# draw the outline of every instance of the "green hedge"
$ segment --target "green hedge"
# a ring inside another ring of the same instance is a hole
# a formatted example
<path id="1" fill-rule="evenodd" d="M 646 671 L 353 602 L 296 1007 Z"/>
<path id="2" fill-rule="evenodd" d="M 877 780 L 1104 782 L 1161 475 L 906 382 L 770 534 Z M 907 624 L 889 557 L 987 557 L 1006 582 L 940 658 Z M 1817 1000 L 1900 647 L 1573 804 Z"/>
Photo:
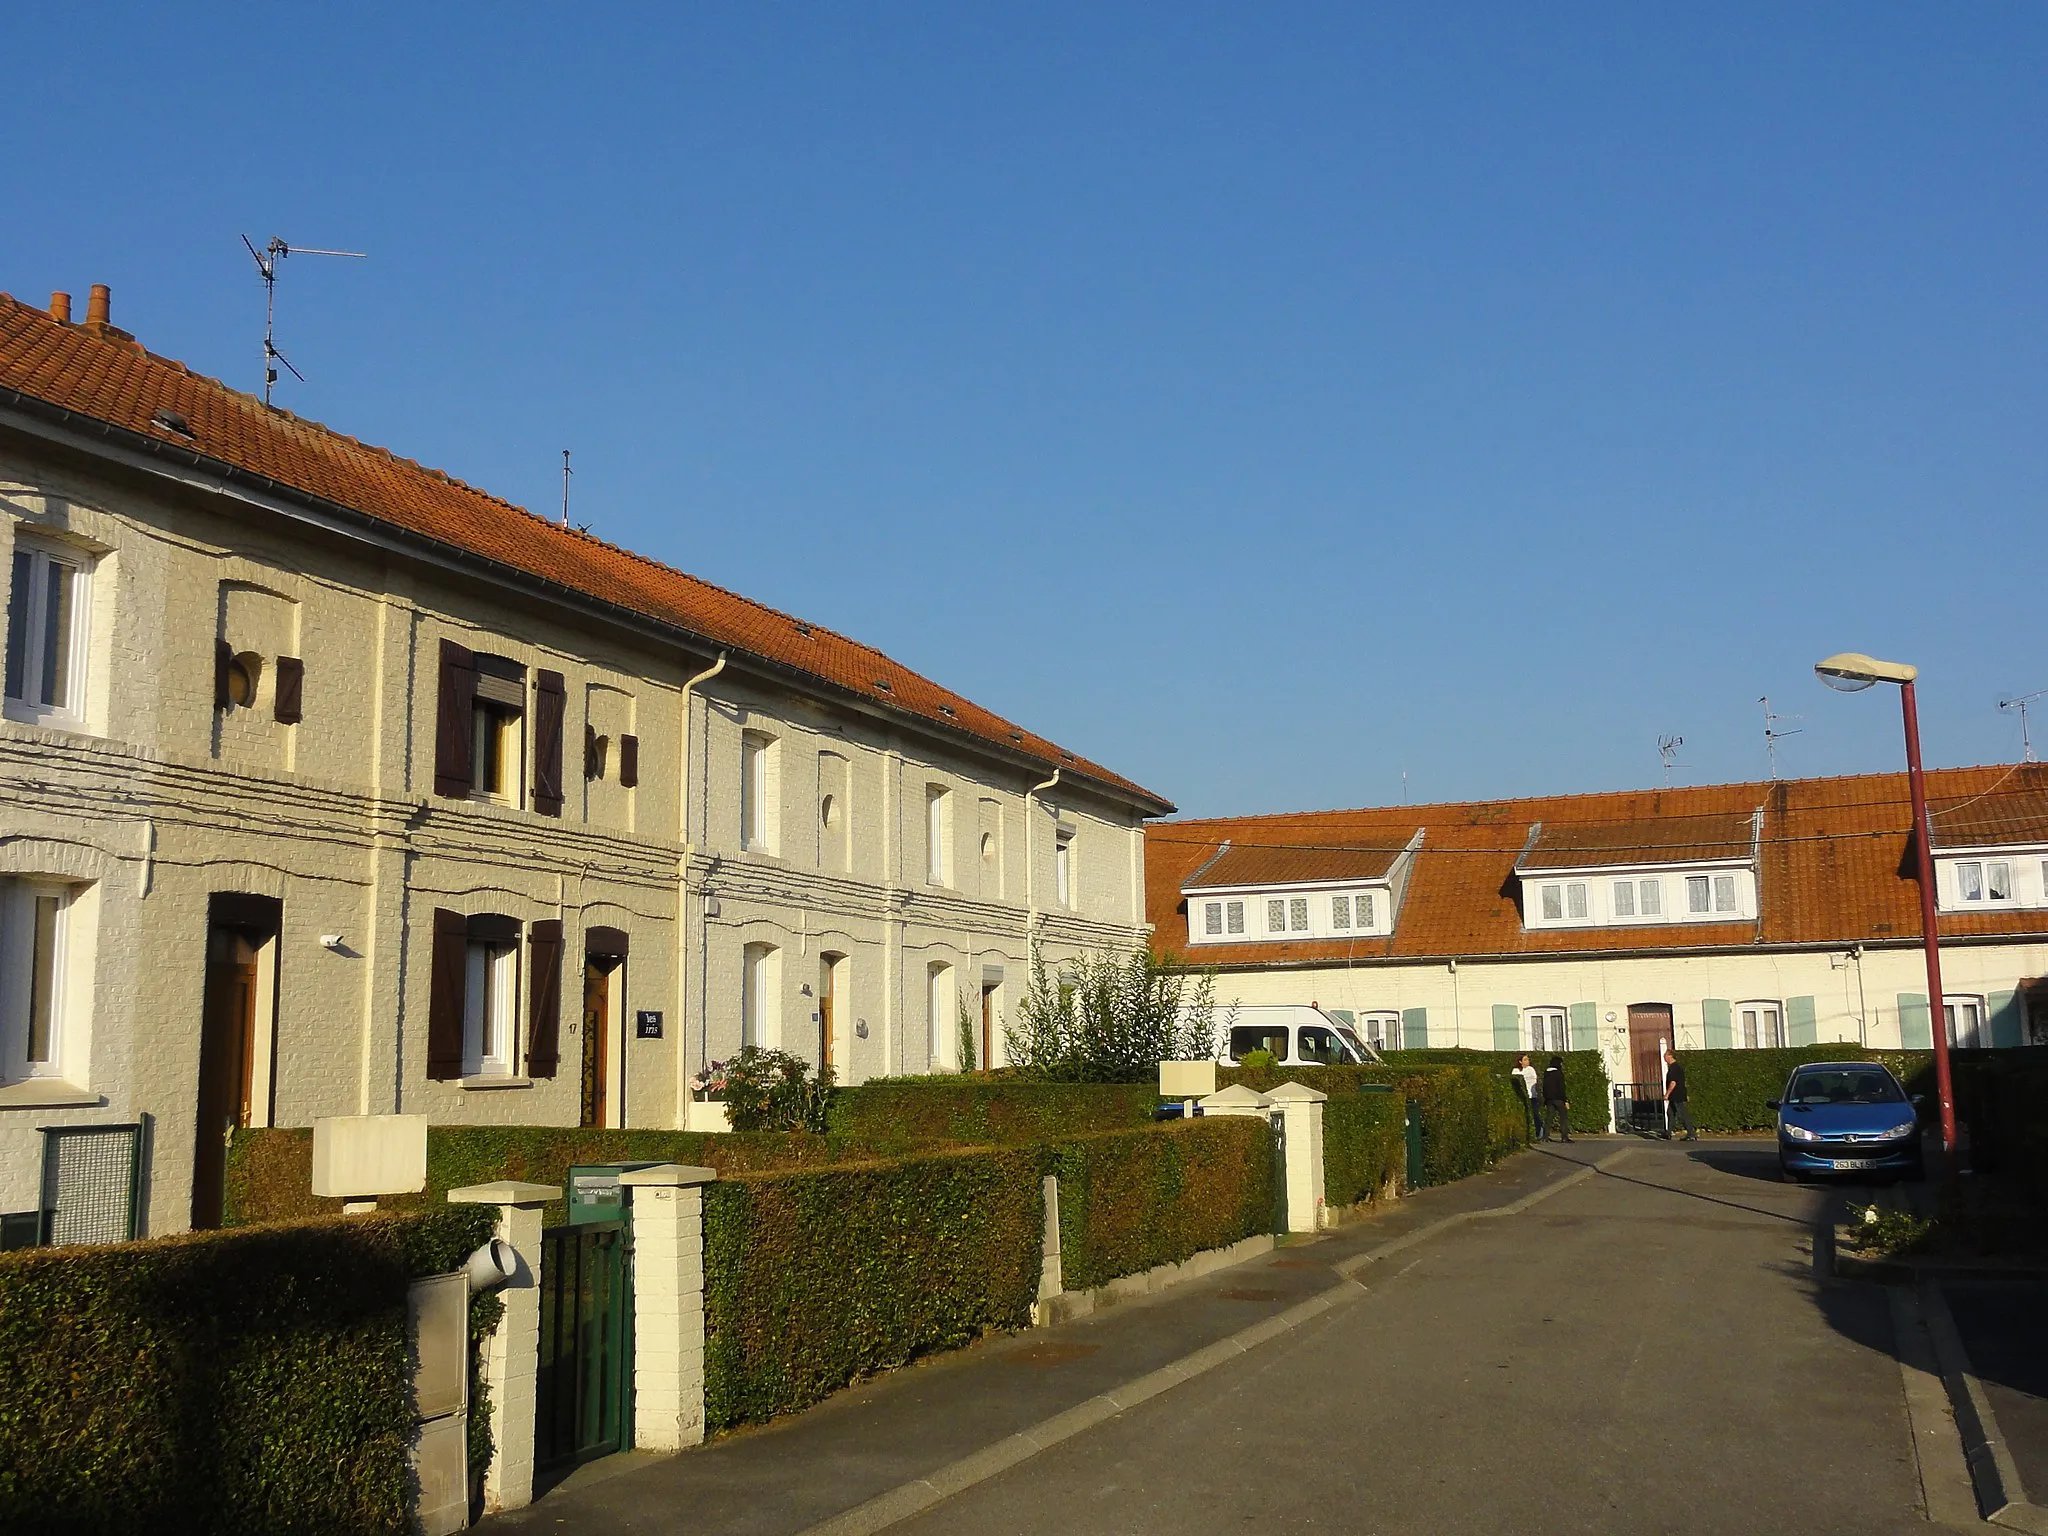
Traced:
<path id="1" fill-rule="evenodd" d="M 397 1533 L 408 1529 L 408 1447 L 413 1427 L 405 1296 L 410 1278 L 454 1269 L 493 1230 L 494 1211 L 448 1207 L 426 1216 L 386 1216 L 185 1236 L 98 1247 L 23 1250 L 0 1255 L 0 1526 L 9 1533 Z"/>
<path id="2" fill-rule="evenodd" d="M 665 1162 L 711 1167 L 723 1175 L 874 1160 L 886 1150 L 908 1150 L 915 1139 L 898 1138 L 885 1150 L 857 1137 L 770 1132 L 730 1133 L 530 1127 L 436 1127 L 429 1130 L 427 1180 L 424 1192 L 383 1198 L 381 1208 L 397 1211 L 432 1209 L 444 1204 L 447 1190 L 509 1178 L 562 1186 L 571 1167 L 582 1164 Z M 341 1201 L 311 1195 L 312 1132 L 304 1129 L 238 1130 L 229 1149 L 224 1220 L 231 1226 L 263 1221 L 302 1220 L 339 1214 Z M 563 1204 L 551 1203 L 543 1214 L 548 1225 L 565 1220 Z"/>
<path id="3" fill-rule="evenodd" d="M 1453 1062 L 1426 1062 L 1407 1066 L 1283 1067 L 1254 1072 L 1243 1068 L 1219 1068 L 1219 1084 L 1239 1082 L 1265 1092 L 1285 1081 L 1297 1081 L 1335 1098 L 1356 1094 L 1363 1083 L 1385 1083 L 1420 1106 L 1423 1138 L 1423 1185 L 1446 1184 L 1482 1171 L 1527 1142 L 1526 1120 L 1506 1081 L 1484 1065 Z"/>
<path id="4" fill-rule="evenodd" d="M 1399 1093 L 1356 1093 L 1331 1097 L 1324 1106 L 1324 1178 L 1326 1203 L 1333 1208 L 1379 1199 L 1390 1187 L 1397 1188 L 1405 1177 L 1405 1100 Z"/>
<path id="5" fill-rule="evenodd" d="M 1838 1042 L 1776 1049 L 1719 1049 L 1681 1052 L 1680 1059 L 1686 1068 L 1688 1102 L 1695 1124 L 1703 1131 L 1770 1130 L 1775 1124 L 1775 1114 L 1766 1103 L 1779 1097 L 1794 1067 L 1809 1062 L 1863 1060 L 1885 1063 L 1914 1093 L 1924 1092 L 1930 1101 L 1922 1108 L 1929 1117 L 1939 1112 L 1933 1102 L 1932 1052 L 1873 1051 L 1851 1043 Z"/>
<path id="6" fill-rule="evenodd" d="M 1036 1148 L 995 1148 L 915 1157 L 894 1163 L 737 1175 L 705 1187 L 706 1418 L 713 1429 L 801 1410 L 862 1376 L 903 1364 L 921 1354 L 961 1346 L 989 1330 L 1026 1326 L 1042 1266 L 1044 1151 Z"/>
<path id="7" fill-rule="evenodd" d="M 1571 1127 L 1576 1133 L 1597 1134 L 1607 1131 L 1609 1124 L 1611 1085 L 1599 1050 L 1583 1050 L 1563 1053 Z M 1483 1051 L 1464 1048 L 1446 1048 L 1386 1052 L 1387 1064 L 1398 1067 L 1439 1064 L 1482 1064 L 1505 1082 L 1521 1053 L 1509 1051 Z M 1530 1052 L 1531 1061 L 1540 1074 L 1551 1054 Z"/>
<path id="8" fill-rule="evenodd" d="M 828 1121 L 833 1131 L 882 1147 L 905 1140 L 980 1145 L 1009 1145 L 1146 1125 L 1159 1101 L 1156 1084 L 1061 1084 L 963 1074 L 875 1080 L 836 1093 Z"/>
<path id="9" fill-rule="evenodd" d="M 1063 1286 L 1070 1290 L 1086 1289 L 1273 1230 L 1276 1191 L 1273 1134 L 1268 1123 L 1253 1117 L 1217 1117 L 1165 1123 L 1141 1129 L 1101 1132 L 1060 1142 L 1052 1148 L 1048 1170 L 1059 1178 L 1059 1219 Z"/>

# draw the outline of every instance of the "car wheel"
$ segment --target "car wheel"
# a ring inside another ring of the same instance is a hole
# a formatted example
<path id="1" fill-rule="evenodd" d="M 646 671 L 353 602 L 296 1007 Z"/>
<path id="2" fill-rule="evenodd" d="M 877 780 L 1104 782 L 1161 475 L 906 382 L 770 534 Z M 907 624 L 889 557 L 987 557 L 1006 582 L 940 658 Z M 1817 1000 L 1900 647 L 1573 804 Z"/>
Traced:
<path id="1" fill-rule="evenodd" d="M 1804 1176 L 1793 1169 L 1781 1158 L 1780 1163 L 1781 1178 L 1783 1182 L 1795 1184 L 1804 1183 Z"/>

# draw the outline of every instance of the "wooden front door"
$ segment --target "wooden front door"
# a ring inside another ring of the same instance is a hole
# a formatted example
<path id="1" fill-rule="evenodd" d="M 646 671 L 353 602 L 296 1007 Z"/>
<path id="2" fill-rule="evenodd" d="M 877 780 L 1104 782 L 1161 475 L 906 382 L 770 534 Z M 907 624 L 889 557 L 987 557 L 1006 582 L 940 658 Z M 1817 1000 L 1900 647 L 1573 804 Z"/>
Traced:
<path id="1" fill-rule="evenodd" d="M 191 1218 L 193 1228 L 217 1228 L 222 1222 L 227 1144 L 234 1129 L 250 1125 L 253 1088 L 252 1077 L 258 989 L 258 939 L 239 928 L 216 924 L 209 927 L 199 1064 Z"/>
<path id="2" fill-rule="evenodd" d="M 619 963 L 608 956 L 586 956 L 583 998 L 583 1034 L 580 1125 L 601 1129 L 610 1125 L 612 1058 L 612 1000 L 613 974 Z"/>
<path id="3" fill-rule="evenodd" d="M 995 985 L 984 983 L 981 992 L 980 1033 L 978 1066 L 984 1071 L 993 1069 L 994 1013 L 994 1000 L 997 989 Z"/>
<path id="4" fill-rule="evenodd" d="M 1673 1039 L 1673 1008 L 1668 1004 L 1638 1004 L 1629 1007 L 1629 1036 L 1632 1068 L 1635 1083 L 1646 1085 L 1661 1085 L 1664 1071 L 1661 1053 Z"/>

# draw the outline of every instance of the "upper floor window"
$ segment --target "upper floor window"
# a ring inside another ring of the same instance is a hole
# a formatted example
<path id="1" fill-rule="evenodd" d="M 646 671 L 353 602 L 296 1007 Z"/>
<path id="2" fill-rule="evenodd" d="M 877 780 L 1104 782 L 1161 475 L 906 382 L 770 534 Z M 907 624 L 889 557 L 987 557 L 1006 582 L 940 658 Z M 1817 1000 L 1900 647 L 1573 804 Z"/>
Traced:
<path id="1" fill-rule="evenodd" d="M 1553 1007 L 1539 1007 L 1525 1010 L 1526 1037 L 1530 1051 L 1540 1053 L 1560 1053 L 1569 1050 L 1568 1015 L 1566 1009 Z"/>
<path id="2" fill-rule="evenodd" d="M 1961 902 L 1976 904 L 2010 902 L 2013 898 L 2012 866 L 2008 860 L 1959 861 L 1955 866 L 1958 897 Z"/>
<path id="3" fill-rule="evenodd" d="M 525 701 L 524 667 L 480 654 L 477 661 L 477 690 L 471 713 L 473 795 L 511 804 L 518 803 L 522 778 Z"/>
<path id="4" fill-rule="evenodd" d="M 1710 875 L 1692 875 L 1686 877 L 1687 911 L 1691 915 L 1732 914 L 1738 911 L 1736 877 L 1731 873 Z"/>
<path id="5" fill-rule="evenodd" d="M 773 738 L 756 731 L 745 731 L 741 740 L 740 839 L 743 850 L 773 852 L 774 822 L 771 799 Z"/>
<path id="6" fill-rule="evenodd" d="M 1548 921 L 1583 920 L 1588 916 L 1588 889 L 1584 882 L 1549 883 L 1541 887 L 1540 899 L 1543 918 Z"/>
<path id="7" fill-rule="evenodd" d="M 1614 918 L 1651 917 L 1661 916 L 1661 881 L 1654 878 L 1615 880 L 1611 893 L 1611 910 Z"/>
<path id="8" fill-rule="evenodd" d="M 71 924 L 72 891 L 67 887 L 17 879 L 0 880 L 0 1082 L 57 1077 L 63 1074 L 66 963 Z"/>
<path id="9" fill-rule="evenodd" d="M 1242 935 L 1245 930 L 1245 903 L 1239 899 L 1225 902 L 1226 931 L 1232 935 Z"/>
<path id="10" fill-rule="evenodd" d="M 1223 931 L 1223 904 L 1219 902 L 1204 903 L 1203 932 L 1205 936 L 1220 936 Z"/>
<path id="11" fill-rule="evenodd" d="M 943 785 L 927 785 L 927 881 L 938 886 L 949 884 L 950 862 L 951 794 Z"/>
<path id="12" fill-rule="evenodd" d="M 1331 919 L 1333 928 L 1342 930 L 1351 928 L 1352 904 L 1349 894 L 1341 894 L 1331 897 Z"/>
<path id="13" fill-rule="evenodd" d="M 1782 1006 L 1776 1001 L 1746 1001 L 1737 1004 L 1734 1013 L 1734 1043 L 1736 1047 L 1754 1049 L 1781 1048 L 1786 1044 Z"/>
<path id="14" fill-rule="evenodd" d="M 1074 833 L 1070 830 L 1061 830 L 1056 834 L 1055 849 L 1055 887 L 1057 899 L 1061 905 L 1071 907 L 1075 904 L 1073 861 Z"/>
<path id="15" fill-rule="evenodd" d="M 8 714 L 21 720 L 75 722 L 83 715 L 84 667 L 87 626 L 87 565 L 81 556 L 24 542 L 14 549 L 8 607 L 4 694 Z"/>

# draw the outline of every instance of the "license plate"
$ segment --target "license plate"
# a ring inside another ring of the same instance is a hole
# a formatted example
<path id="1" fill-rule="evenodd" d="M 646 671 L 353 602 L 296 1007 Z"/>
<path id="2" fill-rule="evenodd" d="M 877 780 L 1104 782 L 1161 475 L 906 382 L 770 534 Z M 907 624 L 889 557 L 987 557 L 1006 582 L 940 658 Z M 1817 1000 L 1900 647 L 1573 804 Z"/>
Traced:
<path id="1" fill-rule="evenodd" d="M 1833 1166 L 1839 1170 L 1866 1170 L 1875 1166 L 1875 1160 L 1867 1159 L 1836 1159 Z"/>

